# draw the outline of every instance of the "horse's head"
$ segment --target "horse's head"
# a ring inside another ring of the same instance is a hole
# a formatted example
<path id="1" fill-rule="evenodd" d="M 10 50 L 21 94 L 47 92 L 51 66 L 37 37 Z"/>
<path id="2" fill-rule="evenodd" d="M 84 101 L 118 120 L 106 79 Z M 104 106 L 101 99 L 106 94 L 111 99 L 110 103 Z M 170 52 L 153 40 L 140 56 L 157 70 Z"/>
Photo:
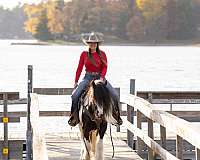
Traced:
<path id="1" fill-rule="evenodd" d="M 122 123 L 122 121 L 120 117 L 119 107 L 117 103 L 115 106 L 115 103 L 108 90 L 105 83 L 103 81 L 99 80 L 93 80 L 95 81 L 91 81 L 91 82 L 89 85 L 88 91 L 85 98 L 86 99 L 88 100 L 88 110 L 90 114 L 90 117 L 93 121 L 100 122 L 103 120 L 104 120 L 115 125 L 121 125 Z"/>

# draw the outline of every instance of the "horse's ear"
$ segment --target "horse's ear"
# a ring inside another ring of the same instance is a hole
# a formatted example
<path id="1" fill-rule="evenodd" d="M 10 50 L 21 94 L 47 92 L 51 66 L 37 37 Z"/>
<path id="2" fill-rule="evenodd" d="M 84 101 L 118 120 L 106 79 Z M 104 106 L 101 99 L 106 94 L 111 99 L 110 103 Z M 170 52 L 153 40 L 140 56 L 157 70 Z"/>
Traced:
<path id="1" fill-rule="evenodd" d="M 107 84 L 107 80 L 106 79 L 104 83 L 106 87 Z"/>

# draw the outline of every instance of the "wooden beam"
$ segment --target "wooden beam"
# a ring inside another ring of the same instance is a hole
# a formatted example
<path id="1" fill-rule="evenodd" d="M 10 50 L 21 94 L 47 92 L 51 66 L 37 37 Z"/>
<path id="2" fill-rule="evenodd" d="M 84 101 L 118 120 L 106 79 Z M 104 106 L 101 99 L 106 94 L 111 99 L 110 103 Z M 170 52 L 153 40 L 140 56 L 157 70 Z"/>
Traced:
<path id="1" fill-rule="evenodd" d="M 31 109 L 30 107 L 31 113 L 30 118 L 33 134 L 32 149 L 33 147 L 33 160 L 48 160 L 48 156 L 46 146 L 45 135 L 43 131 L 40 127 L 39 107 L 39 103 L 37 94 L 33 94 L 33 93 L 29 96 L 31 96 Z"/>
<path id="2" fill-rule="evenodd" d="M 34 88 L 33 91 L 35 93 L 45 95 L 71 95 L 71 94 L 73 90 L 73 88 Z"/>
<path id="3" fill-rule="evenodd" d="M 133 106 L 141 112 L 147 117 L 151 119 L 156 122 L 165 127 L 176 134 L 180 136 L 198 148 L 200 148 L 200 139 L 195 138 L 198 137 L 200 137 L 200 129 L 192 125 L 191 123 L 177 117 L 166 112 L 162 111 L 154 110 L 154 106 L 145 100 L 139 97 L 129 94 L 124 100 L 128 105 Z"/>
<path id="4" fill-rule="evenodd" d="M 152 139 L 149 137 L 144 133 L 143 132 L 141 129 L 139 129 L 129 122 L 130 121 L 124 120 L 124 124 L 127 128 L 129 130 L 134 133 L 134 135 L 138 136 L 139 137 L 143 140 L 146 145 L 152 149 L 164 159 L 167 160 L 180 160 L 177 158 L 166 150 L 164 149 L 157 143 Z"/>
<path id="5" fill-rule="evenodd" d="M 13 123 L 20 122 L 20 117 L 8 117 L 8 123 Z M 0 117 L 0 123 L 3 123 L 3 117 Z"/>
<path id="6" fill-rule="evenodd" d="M 71 95 L 74 88 L 33 88 L 33 93 L 35 93 L 45 95 Z M 120 92 L 120 88 L 114 88 L 116 89 L 119 94 Z"/>
<path id="7" fill-rule="evenodd" d="M 9 155 L 8 140 L 8 119 L 6 120 L 4 120 L 4 137 L 3 152 L 3 160 L 8 160 L 9 158 L 8 154 Z M 4 100 L 3 107 L 3 117 L 6 119 L 8 116 L 7 99 L 8 101 L 8 93 L 4 93 L 3 96 L 3 102 Z"/>
<path id="8" fill-rule="evenodd" d="M 9 152 L 8 154 L 9 160 L 22 160 L 23 158 L 23 145 L 25 142 L 25 140 L 9 140 L 8 143 Z M 3 148 L 3 142 L 4 141 L 0 140 L 0 159 L 3 160 L 2 150 Z"/>
<path id="9" fill-rule="evenodd" d="M 7 101 L 8 105 L 17 104 L 27 104 L 27 98 L 19 98 L 21 99 L 13 100 L 9 100 Z M 0 100 L 0 105 L 3 105 L 3 100 Z"/>
<path id="10" fill-rule="evenodd" d="M 181 160 L 183 159 L 183 138 L 177 135 L 176 138 L 176 157 L 180 159 Z"/>
<path id="11" fill-rule="evenodd" d="M 135 149 L 134 138 L 134 134 L 128 130 L 127 131 L 127 142 L 129 147 L 133 149 Z M 134 124 L 134 108 L 128 105 L 127 106 L 127 119 L 130 123 Z M 130 94 L 135 95 L 135 81 L 136 80 L 132 79 L 130 81 Z"/>
<path id="12" fill-rule="evenodd" d="M 138 91 L 137 94 L 137 96 L 142 98 L 147 99 L 149 98 L 149 93 L 153 94 L 152 95 L 152 99 L 200 99 L 200 92 L 198 91 Z"/>
<path id="13" fill-rule="evenodd" d="M 196 160 L 200 160 L 200 149 L 196 148 L 195 150 L 196 150 L 195 154 L 196 158 Z"/>
<path id="14" fill-rule="evenodd" d="M 192 99 L 188 98 L 186 99 L 151 99 L 151 101 L 148 100 L 150 99 L 145 99 L 147 100 L 152 104 L 200 104 L 200 99 Z"/>
<path id="15" fill-rule="evenodd" d="M 6 94 L 7 94 L 7 100 L 15 100 L 19 99 L 19 92 L 0 92 L 0 100 L 3 100 L 3 95 Z"/>
<path id="16" fill-rule="evenodd" d="M 39 114 L 40 112 L 40 116 L 48 116 L 46 117 L 51 116 L 68 116 L 70 115 L 70 111 L 40 111 Z M 25 111 L 21 111 L 17 112 L 8 112 L 8 117 L 27 117 L 27 112 Z M 4 115 L 2 114 L 4 113 L 0 112 L 0 117 Z"/>
<path id="17" fill-rule="evenodd" d="M 142 154 L 142 150 L 144 145 L 142 140 L 137 136 L 136 147 L 136 148 L 138 155 L 141 155 Z M 140 111 L 137 111 L 137 128 L 141 129 L 142 127 L 142 120 L 141 122 L 142 118 L 141 120 L 142 116 L 142 115 Z"/>
<path id="18" fill-rule="evenodd" d="M 166 128 L 161 125 L 160 126 L 160 144 L 165 150 L 166 148 Z M 162 157 L 161 160 L 164 160 Z"/>
<path id="19" fill-rule="evenodd" d="M 153 121 L 152 120 L 148 118 L 148 135 L 153 141 L 154 139 L 153 124 Z M 148 159 L 150 160 L 154 160 L 155 159 L 155 155 L 154 150 L 150 147 L 148 147 Z"/>

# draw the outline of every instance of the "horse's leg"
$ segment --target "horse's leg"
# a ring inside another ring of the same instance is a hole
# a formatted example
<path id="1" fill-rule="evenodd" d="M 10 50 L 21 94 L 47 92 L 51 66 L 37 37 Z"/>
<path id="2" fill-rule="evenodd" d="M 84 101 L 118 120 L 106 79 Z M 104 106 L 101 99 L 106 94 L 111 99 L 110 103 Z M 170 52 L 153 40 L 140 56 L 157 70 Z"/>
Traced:
<path id="1" fill-rule="evenodd" d="M 87 140 L 85 140 L 85 145 L 84 156 L 84 160 L 90 160 L 90 155 L 91 145 L 89 141 Z"/>
<path id="2" fill-rule="evenodd" d="M 97 144 L 96 153 L 96 160 L 103 160 L 104 159 L 103 152 L 103 139 L 100 138 Z"/>
<path id="3" fill-rule="evenodd" d="M 91 146 L 89 140 L 88 136 L 89 138 L 89 136 L 86 135 L 87 138 L 85 138 L 84 132 L 82 128 L 81 124 L 79 124 L 80 133 L 81 139 L 81 149 L 80 156 L 80 160 L 90 160 L 90 156 L 88 155 L 88 151 L 90 153 Z"/>
<path id="4" fill-rule="evenodd" d="M 90 137 L 91 147 L 91 151 L 90 154 L 91 152 L 90 156 L 91 155 L 90 159 L 91 157 L 91 160 L 95 160 L 96 149 L 97 135 L 97 130 L 95 130 L 91 132 Z"/>
<path id="5" fill-rule="evenodd" d="M 81 124 L 79 124 L 80 135 L 81 139 L 81 147 L 80 156 L 80 160 L 84 160 L 84 152 L 85 148 L 84 139 L 83 132 Z"/>
<path id="6" fill-rule="evenodd" d="M 83 146 L 84 144 L 83 148 L 84 146 L 83 156 L 83 160 L 90 160 L 91 145 L 91 144 L 89 140 L 89 132 L 85 130 L 83 132 Z"/>
<path id="7" fill-rule="evenodd" d="M 104 160 L 103 145 L 103 138 L 105 133 L 107 129 L 107 122 L 102 122 L 100 126 L 99 135 L 99 140 L 97 144 L 96 151 L 96 160 Z"/>

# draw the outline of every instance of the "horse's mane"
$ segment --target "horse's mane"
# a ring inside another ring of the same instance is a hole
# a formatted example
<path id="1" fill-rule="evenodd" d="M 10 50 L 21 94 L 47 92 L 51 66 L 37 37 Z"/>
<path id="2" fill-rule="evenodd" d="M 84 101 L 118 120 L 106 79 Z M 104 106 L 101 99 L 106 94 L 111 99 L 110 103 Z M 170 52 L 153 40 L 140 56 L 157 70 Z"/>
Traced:
<path id="1" fill-rule="evenodd" d="M 94 103 L 103 109 L 104 113 L 106 117 L 110 116 L 111 113 L 112 115 L 112 99 L 110 94 L 106 86 L 107 85 L 100 81 L 92 81 L 89 86 L 88 91 L 88 93 L 87 93 L 90 100 L 88 100 L 92 103 Z"/>

